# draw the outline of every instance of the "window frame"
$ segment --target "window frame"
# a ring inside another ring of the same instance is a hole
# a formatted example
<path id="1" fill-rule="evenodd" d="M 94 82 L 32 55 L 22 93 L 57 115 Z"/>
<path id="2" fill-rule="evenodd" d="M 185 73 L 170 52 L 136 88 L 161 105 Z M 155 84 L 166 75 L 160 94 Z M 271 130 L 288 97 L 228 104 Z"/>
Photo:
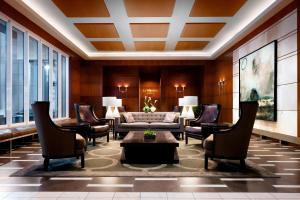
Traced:
<path id="1" fill-rule="evenodd" d="M 49 50 L 49 67 L 50 65 L 49 75 L 52 76 L 53 70 L 53 59 L 52 54 L 55 50 L 58 54 L 58 81 L 61 77 L 60 68 L 61 56 L 66 56 L 66 92 L 67 96 L 66 107 L 66 117 L 61 117 L 61 111 L 60 113 L 61 104 L 60 97 L 61 99 L 62 88 L 58 85 L 58 118 L 55 118 L 55 120 L 65 119 L 69 118 L 69 59 L 69 55 L 49 42 L 45 40 L 40 36 L 34 33 L 22 25 L 12 19 L 0 11 L 0 19 L 6 22 L 7 38 L 7 44 L 6 77 L 6 124 L 0 125 L 0 130 L 1 128 L 14 127 L 21 126 L 29 124 L 34 124 L 34 121 L 29 121 L 29 107 L 30 101 L 29 97 L 30 89 L 30 84 L 28 76 L 28 73 L 30 73 L 29 66 L 29 39 L 30 37 L 38 41 L 38 101 L 42 101 L 42 49 L 42 45 L 48 46 Z M 24 97 L 24 122 L 16 123 L 12 123 L 12 62 L 12 28 L 14 27 L 24 33 L 24 64 L 23 62 L 24 70 Z M 52 105 L 52 95 L 51 97 L 52 89 L 51 85 L 52 83 L 52 78 L 49 77 L 49 100 Z M 52 114 L 54 109 L 50 105 L 50 113 Z"/>

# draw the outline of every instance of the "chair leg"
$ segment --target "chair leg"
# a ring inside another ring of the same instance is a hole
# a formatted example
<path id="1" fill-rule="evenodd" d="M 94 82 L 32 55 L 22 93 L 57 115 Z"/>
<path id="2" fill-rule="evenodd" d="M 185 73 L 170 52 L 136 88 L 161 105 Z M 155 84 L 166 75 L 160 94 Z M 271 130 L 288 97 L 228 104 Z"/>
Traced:
<path id="1" fill-rule="evenodd" d="M 182 140 L 184 140 L 184 132 L 180 133 L 182 134 Z"/>
<path id="2" fill-rule="evenodd" d="M 81 168 L 84 168 L 85 166 L 85 157 L 83 153 L 81 156 Z"/>
<path id="3" fill-rule="evenodd" d="M 50 159 L 48 158 L 44 158 L 44 170 L 48 170 L 49 163 Z"/>
<path id="4" fill-rule="evenodd" d="M 208 167 L 208 157 L 209 156 L 205 155 L 205 160 L 204 167 L 207 171 Z"/>
<path id="5" fill-rule="evenodd" d="M 186 134 L 185 139 L 185 144 L 188 144 L 188 136 Z"/>
<path id="6" fill-rule="evenodd" d="M 93 146 L 96 146 L 96 136 L 93 136 Z"/>
<path id="7" fill-rule="evenodd" d="M 107 135 L 107 142 L 109 142 L 109 132 Z"/>

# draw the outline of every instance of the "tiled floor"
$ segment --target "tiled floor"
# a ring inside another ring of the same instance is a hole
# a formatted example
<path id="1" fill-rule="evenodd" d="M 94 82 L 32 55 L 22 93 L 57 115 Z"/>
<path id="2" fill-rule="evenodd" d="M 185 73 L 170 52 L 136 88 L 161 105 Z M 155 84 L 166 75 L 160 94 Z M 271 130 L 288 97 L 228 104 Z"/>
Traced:
<path id="1" fill-rule="evenodd" d="M 82 200 L 133 200 L 194 200 L 199 200 L 234 199 L 247 199 L 256 200 L 254 199 L 277 200 L 300 199 L 300 193 L 221 193 L 191 192 L 128 192 L 0 192 L 0 199 L 7 200 L 27 199 L 34 200 L 40 199 L 51 200 L 69 200 L 73 199 Z"/>
<path id="2" fill-rule="evenodd" d="M 289 145 L 282 145 L 275 141 L 253 137 L 249 148 L 248 159 L 254 162 L 279 176 L 279 178 L 234 178 L 184 177 L 159 178 L 127 177 L 10 177 L 11 174 L 29 165 L 42 159 L 39 144 L 35 142 L 31 143 L 20 143 L 16 146 L 11 158 L 6 154 L 0 154 L 0 165 L 6 164 L 5 167 L 0 166 L 0 199 L 150 199 L 256 199 L 300 199 L 300 147 Z"/>

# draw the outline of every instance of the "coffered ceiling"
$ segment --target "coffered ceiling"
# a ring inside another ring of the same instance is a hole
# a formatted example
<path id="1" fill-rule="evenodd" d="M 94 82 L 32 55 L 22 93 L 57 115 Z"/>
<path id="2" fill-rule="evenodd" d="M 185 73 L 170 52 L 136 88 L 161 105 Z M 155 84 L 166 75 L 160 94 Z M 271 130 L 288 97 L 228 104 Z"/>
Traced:
<path id="1" fill-rule="evenodd" d="M 20 1 L 16 0 L 5 0 L 17 6 L 19 10 L 29 17 L 37 16 L 46 24 L 53 27 L 59 35 L 59 39 L 63 39 L 66 44 L 71 43 L 71 48 L 76 48 L 88 58 L 104 58 L 115 55 L 136 56 L 148 53 L 148 55 L 181 56 L 196 56 L 209 58 L 221 51 L 229 42 L 241 34 L 255 20 L 262 16 L 266 15 L 267 11 L 283 2 L 283 0 L 187 0 L 24 0 Z"/>

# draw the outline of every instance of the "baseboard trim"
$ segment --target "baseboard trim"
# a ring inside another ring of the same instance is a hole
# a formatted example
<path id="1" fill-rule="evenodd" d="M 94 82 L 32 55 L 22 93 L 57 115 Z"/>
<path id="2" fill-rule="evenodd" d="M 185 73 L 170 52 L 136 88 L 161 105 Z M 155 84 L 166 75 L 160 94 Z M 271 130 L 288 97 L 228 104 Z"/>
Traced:
<path id="1" fill-rule="evenodd" d="M 300 145 L 300 137 L 296 137 L 287 135 L 280 133 L 269 131 L 259 129 L 255 129 L 254 127 L 253 132 L 254 134 L 264 136 L 275 139 L 279 139 L 278 140 L 287 142 L 295 144 Z"/>

